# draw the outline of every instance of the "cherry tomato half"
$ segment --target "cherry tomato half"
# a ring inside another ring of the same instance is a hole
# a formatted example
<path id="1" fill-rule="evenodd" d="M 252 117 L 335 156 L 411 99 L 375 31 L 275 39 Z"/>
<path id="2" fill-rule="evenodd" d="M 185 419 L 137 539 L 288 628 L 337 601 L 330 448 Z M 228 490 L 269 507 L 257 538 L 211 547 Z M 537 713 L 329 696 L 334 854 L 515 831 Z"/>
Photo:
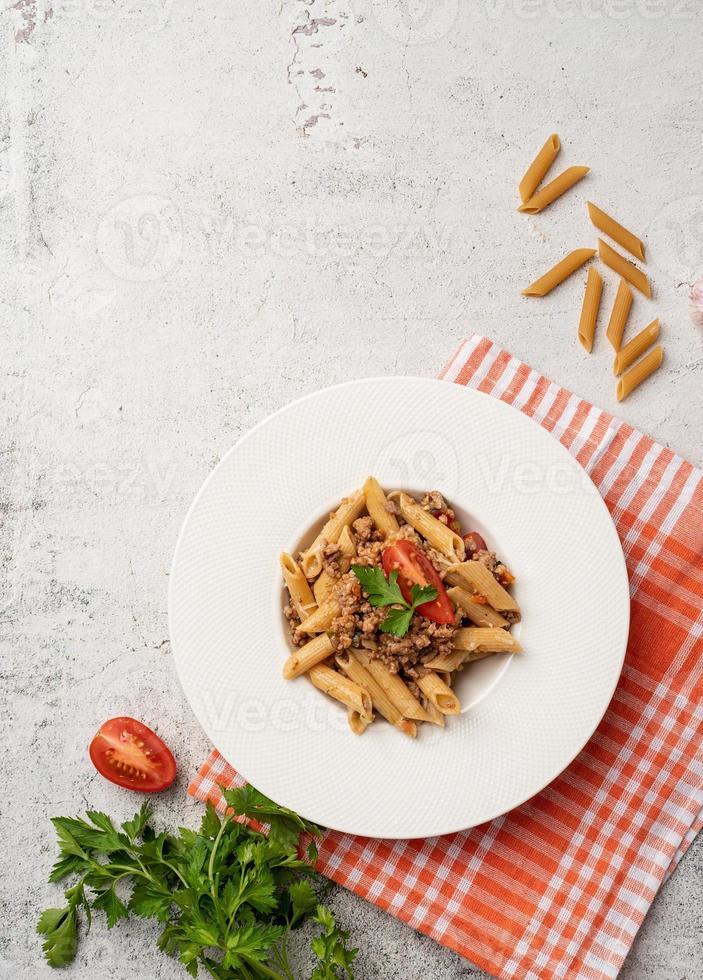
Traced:
<path id="1" fill-rule="evenodd" d="M 91 760 L 100 774 L 110 781 L 124 788 L 145 792 L 159 792 L 172 784 L 176 775 L 176 763 L 171 752 L 159 736 L 137 720 L 127 717 L 118 717 L 109 720 L 102 725 L 90 744 L 89 752 Z"/>
<path id="2" fill-rule="evenodd" d="M 387 578 L 393 570 L 398 570 L 398 582 L 403 596 L 408 602 L 412 601 L 411 593 L 413 585 L 431 585 L 438 591 L 437 598 L 418 607 L 417 611 L 427 618 L 439 624 L 454 623 L 455 611 L 436 570 L 428 558 L 409 540 L 400 540 L 383 551 L 382 564 Z"/>
<path id="3" fill-rule="evenodd" d="M 466 551 L 468 556 L 481 550 L 488 551 L 487 546 L 483 537 L 477 531 L 472 531 L 462 536 L 466 546 Z"/>

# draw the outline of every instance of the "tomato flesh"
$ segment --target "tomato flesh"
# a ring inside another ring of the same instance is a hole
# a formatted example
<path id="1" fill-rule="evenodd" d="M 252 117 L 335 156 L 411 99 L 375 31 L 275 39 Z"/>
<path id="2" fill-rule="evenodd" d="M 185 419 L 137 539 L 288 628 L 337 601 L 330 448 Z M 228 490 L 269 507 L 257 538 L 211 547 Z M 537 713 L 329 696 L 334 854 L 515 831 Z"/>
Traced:
<path id="1" fill-rule="evenodd" d="M 141 722 L 128 717 L 116 717 L 102 724 L 89 746 L 89 754 L 94 766 L 103 777 L 124 788 L 145 792 L 159 792 L 172 784 L 176 774 L 176 765 L 174 757 L 161 738 Z"/>
<path id="2" fill-rule="evenodd" d="M 474 553 L 480 551 L 488 551 L 487 546 L 484 538 L 475 530 L 464 535 L 463 539 L 465 543 L 467 553 Z"/>
<path id="3" fill-rule="evenodd" d="M 398 583 L 406 602 L 412 602 L 412 585 L 431 585 L 438 591 L 437 598 L 417 607 L 417 611 L 427 618 L 439 624 L 454 623 L 455 611 L 437 571 L 425 554 L 419 550 L 413 542 L 406 540 L 400 540 L 383 551 L 382 562 L 384 572 L 388 578 L 393 570 L 398 572 Z"/>

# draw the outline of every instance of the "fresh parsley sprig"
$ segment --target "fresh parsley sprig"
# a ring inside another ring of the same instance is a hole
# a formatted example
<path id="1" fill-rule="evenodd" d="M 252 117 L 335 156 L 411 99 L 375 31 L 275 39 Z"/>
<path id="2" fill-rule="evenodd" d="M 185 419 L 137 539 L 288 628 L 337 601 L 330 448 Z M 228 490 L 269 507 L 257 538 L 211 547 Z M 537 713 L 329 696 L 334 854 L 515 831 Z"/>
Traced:
<path id="1" fill-rule="evenodd" d="M 413 585 L 411 591 L 411 603 L 406 601 L 398 584 L 398 572 L 394 569 L 386 579 L 382 568 L 378 566 L 361 566 L 356 564 L 351 567 L 370 603 L 376 607 L 393 606 L 379 626 L 380 630 L 398 637 L 404 636 L 409 629 L 413 615 L 417 607 L 438 598 L 438 591 L 434 586 Z"/>
<path id="2" fill-rule="evenodd" d="M 335 980 L 342 977 L 353 978 L 352 965 L 357 950 L 347 948 L 348 934 L 337 927 L 331 912 L 319 903 L 318 877 L 311 863 L 317 854 L 314 843 L 308 844 L 306 861 L 298 853 L 300 834 L 318 835 L 320 830 L 250 787 L 222 791 L 231 810 L 222 818 L 209 803 L 198 832 L 182 827 L 176 833 L 156 832 L 151 828 L 149 806 L 145 803 L 133 819 L 116 828 L 109 816 L 90 810 L 86 819 L 54 818 L 61 854 L 49 878 L 54 883 L 76 874 L 78 882 L 65 891 L 66 907 L 44 910 L 37 925 L 47 962 L 54 967 L 65 966 L 76 957 L 80 913 L 83 909 L 89 929 L 93 910 L 106 913 L 108 929 L 131 914 L 160 922 L 164 926 L 157 944 L 162 951 L 177 957 L 193 978 L 200 971 L 216 980 L 294 980 L 286 950 L 287 935 L 309 918 L 323 928 L 310 945 L 318 961 L 310 980 Z M 234 819 L 239 814 L 269 825 L 268 835 Z M 124 882 L 132 887 L 130 897 L 124 902 Z"/>

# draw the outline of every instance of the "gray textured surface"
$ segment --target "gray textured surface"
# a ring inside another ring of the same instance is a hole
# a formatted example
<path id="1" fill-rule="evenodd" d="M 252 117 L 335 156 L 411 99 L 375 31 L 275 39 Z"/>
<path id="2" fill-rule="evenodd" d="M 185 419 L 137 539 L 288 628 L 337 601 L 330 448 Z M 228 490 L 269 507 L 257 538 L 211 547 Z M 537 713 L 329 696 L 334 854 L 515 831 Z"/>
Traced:
<path id="1" fill-rule="evenodd" d="M 287 401 L 326 382 L 380 373 L 434 374 L 462 336 L 478 329 L 606 409 L 616 408 L 609 359 L 602 337 L 590 359 L 574 343 L 581 284 L 572 281 L 542 302 L 521 298 L 518 290 L 570 248 L 593 241 L 582 204 L 587 195 L 629 221 L 649 241 L 655 302 L 635 301 L 637 323 L 661 316 L 667 353 L 665 369 L 619 411 L 625 418 L 700 464 L 702 338 L 686 317 L 687 284 L 703 267 L 703 195 L 700 181 L 701 111 L 700 14 L 694 0 L 438 3 L 320 0 L 224 4 L 170 0 L 7 0 L 0 16 L 0 230 L 2 338 L 3 660 L 2 836 L 5 856 L 0 975 L 17 980 L 47 978 L 32 931 L 37 910 L 57 895 L 44 881 L 52 852 L 47 817 L 89 804 L 126 815 L 133 802 L 93 774 L 84 747 L 101 719 L 122 712 L 140 716 L 164 733 L 181 761 L 179 784 L 157 804 L 161 820 L 195 822 L 198 809 L 184 799 L 184 786 L 207 750 L 171 671 L 165 605 L 169 561 L 186 506 L 211 467 L 242 431 Z M 628 980 L 701 980 L 703 844 L 697 841 L 655 903 L 622 974 Z M 359 978 L 483 977 L 464 961 L 340 890 L 333 904 L 361 947 Z M 136 922 L 108 937 L 99 924 L 68 975 L 79 980 L 168 980 L 183 973 L 155 951 L 150 926 Z M 589 183 L 542 215 L 529 219 L 514 212 L 516 178 L 532 152 L 552 129 L 565 141 L 562 162 L 591 164 Z"/>

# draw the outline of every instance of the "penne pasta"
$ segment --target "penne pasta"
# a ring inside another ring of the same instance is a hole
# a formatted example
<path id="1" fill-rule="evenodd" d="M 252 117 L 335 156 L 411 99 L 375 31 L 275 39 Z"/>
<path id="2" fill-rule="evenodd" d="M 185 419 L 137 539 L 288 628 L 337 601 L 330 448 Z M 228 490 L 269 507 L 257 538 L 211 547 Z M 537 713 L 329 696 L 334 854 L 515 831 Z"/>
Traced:
<path id="1" fill-rule="evenodd" d="M 363 720 L 373 721 L 371 697 L 367 691 L 343 674 L 319 663 L 310 669 L 307 675 L 315 687 L 357 712 Z"/>
<path id="2" fill-rule="evenodd" d="M 304 573 L 309 580 L 315 579 L 320 573 L 322 569 L 322 562 L 321 553 L 324 543 L 336 543 L 339 538 L 344 527 L 352 524 L 362 513 L 365 507 L 365 499 L 363 490 L 358 490 L 340 504 L 336 511 L 332 513 L 310 546 L 301 553 L 301 564 Z"/>
<path id="3" fill-rule="evenodd" d="M 335 659 L 338 666 L 349 678 L 368 691 L 371 697 L 373 706 L 383 717 L 397 728 L 411 737 L 416 737 L 416 723 L 404 717 L 381 686 L 350 651 L 342 651 L 337 654 Z"/>
<path id="4" fill-rule="evenodd" d="M 362 717 L 358 711 L 347 706 L 347 718 L 350 730 L 355 734 L 359 735 L 363 734 L 368 726 L 371 722 Z"/>
<path id="5" fill-rule="evenodd" d="M 345 526 L 342 531 L 337 542 L 344 557 L 339 562 L 341 570 L 345 572 L 349 570 L 351 559 L 356 553 L 356 542 L 349 526 Z M 313 587 L 314 596 L 318 604 L 322 603 L 334 587 L 337 580 L 330 575 L 324 568 L 315 581 Z"/>
<path id="6" fill-rule="evenodd" d="M 369 655 L 361 651 L 357 651 L 356 656 L 369 673 L 382 688 L 403 717 L 417 721 L 430 721 L 427 713 L 419 701 L 412 693 L 399 675 L 391 672 L 381 661 L 372 659 Z"/>
<path id="7" fill-rule="evenodd" d="M 430 702 L 444 715 L 458 714 L 462 708 L 458 698 L 448 685 L 436 673 L 432 672 L 420 677 L 417 681 L 419 688 Z"/>
<path id="8" fill-rule="evenodd" d="M 329 637 L 326 633 L 322 633 L 291 653 L 285 662 L 283 669 L 283 678 L 288 679 L 293 679 L 308 671 L 312 667 L 326 659 L 333 654 L 334 649 Z"/>
<path id="9" fill-rule="evenodd" d="M 462 587 L 485 597 L 490 605 L 498 612 L 519 612 L 519 607 L 516 601 L 496 579 L 487 567 L 480 562 L 472 560 L 452 565 L 446 574 L 445 579 L 449 584 Z"/>
<path id="10" fill-rule="evenodd" d="M 655 371 L 659 368 L 663 359 L 663 348 L 659 344 L 645 356 L 631 367 L 620 377 L 617 387 L 617 400 L 621 401 L 626 397 Z"/>
<path id="11" fill-rule="evenodd" d="M 510 625 L 506 619 L 502 616 L 487 603 L 477 602 L 470 592 L 458 586 L 454 586 L 446 590 L 449 598 L 475 625 L 485 627 L 506 627 Z"/>
<path id="12" fill-rule="evenodd" d="M 291 603 L 301 621 L 307 618 L 317 607 L 315 598 L 302 569 L 290 554 L 282 553 L 279 559 L 285 583 L 289 593 Z"/>
<path id="13" fill-rule="evenodd" d="M 626 281 L 621 278 L 606 332 L 609 341 L 616 352 L 620 350 L 622 340 L 633 299 L 633 294 Z"/>
<path id="14" fill-rule="evenodd" d="M 399 525 L 394 515 L 387 508 L 387 499 L 385 493 L 376 479 L 370 475 L 363 487 L 365 498 L 366 508 L 376 527 L 387 536 L 399 530 Z"/>
<path id="15" fill-rule="evenodd" d="M 498 628 L 466 627 L 457 630 L 453 638 L 454 649 L 471 652 L 475 651 L 484 652 L 522 652 L 522 647 L 510 631 Z"/>
<path id="16" fill-rule="evenodd" d="M 529 166 L 519 184 L 519 193 L 522 201 L 527 202 L 540 184 L 556 158 L 561 148 L 559 137 L 555 134 L 551 134 Z"/>
<path id="17" fill-rule="evenodd" d="M 599 255 L 603 262 L 643 293 L 646 297 L 651 298 L 652 294 L 650 284 L 646 274 L 600 238 L 598 242 Z"/>
<path id="18" fill-rule="evenodd" d="M 301 623 L 299 629 L 305 633 L 318 633 L 326 631 L 331 627 L 333 622 L 341 613 L 341 608 L 338 602 L 332 595 L 328 595 L 320 606 L 309 616 Z"/>
<path id="19" fill-rule="evenodd" d="M 594 226 L 614 240 L 637 258 L 643 261 L 645 260 L 645 247 L 640 239 L 591 202 L 587 202 L 587 209 L 591 220 Z"/>
<path id="20" fill-rule="evenodd" d="M 463 560 L 465 556 L 465 546 L 462 537 L 431 514 L 407 494 L 400 492 L 398 496 L 398 505 L 403 518 L 436 549 L 454 562 Z"/>
<path id="21" fill-rule="evenodd" d="M 594 249 L 580 248 L 571 252 L 540 278 L 522 291 L 522 295 L 531 296 L 542 296 L 546 295 L 590 259 L 595 253 Z"/>
<path id="22" fill-rule="evenodd" d="M 623 347 L 617 352 L 614 361 L 613 372 L 616 376 L 622 373 L 658 339 L 660 327 L 659 320 L 655 319 L 645 327 Z"/>
<path id="23" fill-rule="evenodd" d="M 590 168 L 583 166 L 573 166 L 568 168 L 549 183 L 534 193 L 529 200 L 519 206 L 518 211 L 530 214 L 537 214 L 560 197 L 568 190 L 587 175 Z"/>
<path id="24" fill-rule="evenodd" d="M 436 706 L 423 695 L 421 701 L 429 717 L 429 722 L 440 727 L 445 727 L 445 716 Z"/>
<path id="25" fill-rule="evenodd" d="M 470 651 L 455 649 L 449 654 L 439 656 L 425 664 L 426 667 L 437 671 L 446 671 L 455 672 L 468 663 L 483 659 L 494 655 L 502 651 L 488 650 L 480 650 Z"/>
<path id="26" fill-rule="evenodd" d="M 585 350 L 590 353 L 592 349 L 602 291 L 602 278 L 595 267 L 590 266 L 588 272 L 578 331 L 578 337 Z"/>

